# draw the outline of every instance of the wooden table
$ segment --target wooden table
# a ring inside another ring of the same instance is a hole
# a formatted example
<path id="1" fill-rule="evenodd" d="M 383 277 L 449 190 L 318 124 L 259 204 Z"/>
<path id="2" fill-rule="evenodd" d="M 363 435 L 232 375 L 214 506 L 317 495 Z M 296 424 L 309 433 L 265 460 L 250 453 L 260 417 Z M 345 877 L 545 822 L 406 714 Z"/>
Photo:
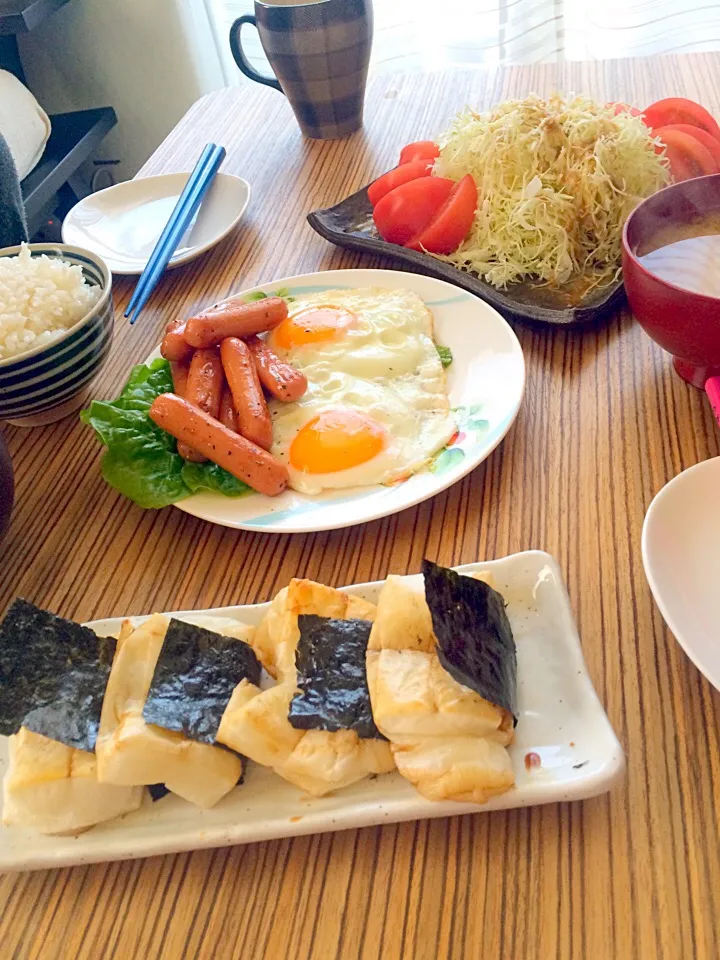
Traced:
<path id="1" fill-rule="evenodd" d="M 265 600 L 295 574 L 337 585 L 418 570 L 423 555 L 451 565 L 537 547 L 553 552 L 564 569 L 591 676 L 628 754 L 627 780 L 610 794 L 588 802 L 404 824 L 137 861 L 0 878 L 0 954 L 4 957 L 110 957 L 377 958 L 500 958 L 514 960 L 716 957 L 720 913 L 720 697 L 692 666 L 663 624 L 644 579 L 640 553 L 641 520 L 653 495 L 683 468 L 719 453 L 718 434 L 703 395 L 673 375 L 668 361 L 624 311 L 597 328 L 575 331 L 516 325 L 528 364 L 527 397 L 514 429 L 487 462 L 444 494 L 389 519 L 329 533 L 292 537 L 235 532 L 200 522 L 176 510 L 142 511 L 107 488 L 98 476 L 100 449 L 92 433 L 73 418 L 42 430 L 5 430 L 16 466 L 18 501 L 10 533 L 1 546 L 0 608 L 19 594 L 77 620 Z M 156 343 L 167 319 L 264 280 L 335 267 L 392 265 L 335 250 L 313 234 L 304 219 L 308 210 L 335 202 L 393 163 L 402 143 L 437 132 L 464 103 L 485 104 L 533 90 L 570 89 L 645 103 L 665 94 L 686 93 L 720 114 L 720 54 L 680 58 L 541 66 L 484 72 L 379 77 L 369 88 L 365 131 L 343 142 L 303 142 L 281 95 L 252 85 L 215 94 L 197 104 L 142 171 L 144 175 L 189 169 L 204 143 L 215 138 L 228 146 L 226 169 L 251 181 L 254 198 L 243 226 L 196 264 L 168 274 L 134 329 L 119 319 L 133 284 L 116 281 L 118 324 L 113 354 L 94 391 L 110 397 Z"/>

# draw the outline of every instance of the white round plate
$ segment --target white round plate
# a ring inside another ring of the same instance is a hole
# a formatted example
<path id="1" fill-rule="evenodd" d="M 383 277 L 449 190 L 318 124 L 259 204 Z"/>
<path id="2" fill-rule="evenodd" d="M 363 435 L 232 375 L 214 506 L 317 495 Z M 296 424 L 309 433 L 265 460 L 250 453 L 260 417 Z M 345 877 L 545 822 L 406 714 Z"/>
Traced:
<path id="1" fill-rule="evenodd" d="M 188 172 L 131 180 L 91 194 L 70 210 L 62 226 L 63 242 L 85 248 L 100 256 L 114 273 L 133 275 L 141 273 L 189 177 Z M 242 218 L 250 198 L 250 187 L 246 181 L 233 175 L 218 173 L 195 218 L 181 241 L 168 267 L 174 267 L 193 259 L 223 239 Z"/>
<path id="2" fill-rule="evenodd" d="M 289 490 L 274 499 L 256 493 L 234 499 L 211 493 L 196 494 L 175 504 L 179 509 L 214 523 L 241 529 L 279 533 L 312 532 L 345 527 L 378 519 L 415 505 L 451 486 L 483 461 L 503 439 L 517 415 L 524 392 L 525 374 L 523 354 L 516 335 L 499 313 L 483 301 L 449 283 L 421 275 L 389 270 L 358 269 L 324 272 L 282 279 L 263 284 L 244 293 L 263 291 L 268 294 L 283 289 L 293 296 L 342 288 L 377 287 L 410 289 L 423 299 L 434 315 L 436 342 L 451 348 L 454 362 L 446 369 L 450 404 L 457 412 L 459 432 L 451 444 L 437 454 L 428 468 L 399 484 L 327 491 L 313 497 Z M 145 362 L 160 356 L 158 347 Z"/>
<path id="3" fill-rule="evenodd" d="M 686 470 L 671 481 L 656 495 L 646 515 L 642 537 L 642 553 L 645 572 L 656 603 L 666 623 L 690 659 L 715 687 L 720 691 L 720 591 L 717 584 L 720 571 L 720 457 L 702 462 Z"/>

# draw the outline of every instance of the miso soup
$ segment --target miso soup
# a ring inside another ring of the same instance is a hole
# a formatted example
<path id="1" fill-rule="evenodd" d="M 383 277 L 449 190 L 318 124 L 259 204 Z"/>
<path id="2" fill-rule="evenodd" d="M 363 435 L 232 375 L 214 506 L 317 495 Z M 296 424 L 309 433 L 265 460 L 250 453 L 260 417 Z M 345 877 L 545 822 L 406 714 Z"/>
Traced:
<path id="1" fill-rule="evenodd" d="M 650 243 L 637 252 L 638 259 L 645 268 L 661 279 L 689 291 L 720 298 L 720 211 L 686 223 L 674 223 L 660 227 Z"/>

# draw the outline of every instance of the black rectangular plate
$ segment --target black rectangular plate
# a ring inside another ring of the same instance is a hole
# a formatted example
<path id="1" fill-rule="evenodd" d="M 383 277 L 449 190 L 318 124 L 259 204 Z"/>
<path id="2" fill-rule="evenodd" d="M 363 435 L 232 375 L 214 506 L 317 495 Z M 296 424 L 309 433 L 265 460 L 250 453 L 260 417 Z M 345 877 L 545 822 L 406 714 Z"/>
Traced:
<path id="1" fill-rule="evenodd" d="M 312 228 L 321 236 L 335 245 L 371 254 L 394 257 L 413 271 L 452 283 L 478 296 L 510 319 L 529 320 L 564 326 L 576 326 L 600 319 L 619 307 L 625 295 L 621 279 L 592 292 L 578 304 L 570 306 L 563 302 L 563 291 L 553 292 L 548 288 L 526 284 L 511 286 L 504 290 L 499 290 L 477 277 L 429 255 L 386 242 L 379 237 L 372 220 L 372 207 L 367 196 L 367 186 L 334 206 L 312 212 L 306 217 Z"/>

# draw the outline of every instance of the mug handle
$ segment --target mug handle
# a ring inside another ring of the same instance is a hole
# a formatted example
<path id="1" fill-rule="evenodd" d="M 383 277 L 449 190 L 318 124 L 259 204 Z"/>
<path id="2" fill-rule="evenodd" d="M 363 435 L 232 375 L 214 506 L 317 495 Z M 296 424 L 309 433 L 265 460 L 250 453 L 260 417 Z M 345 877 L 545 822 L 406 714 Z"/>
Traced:
<path id="1" fill-rule="evenodd" d="M 242 48 L 241 39 L 241 31 L 243 24 L 251 24 L 257 29 L 256 17 L 252 15 L 243 15 L 236 19 L 230 29 L 230 46 L 233 57 L 240 70 L 250 79 L 269 86 L 279 91 L 283 92 L 280 84 L 275 77 L 262 75 L 250 64 Z"/>

